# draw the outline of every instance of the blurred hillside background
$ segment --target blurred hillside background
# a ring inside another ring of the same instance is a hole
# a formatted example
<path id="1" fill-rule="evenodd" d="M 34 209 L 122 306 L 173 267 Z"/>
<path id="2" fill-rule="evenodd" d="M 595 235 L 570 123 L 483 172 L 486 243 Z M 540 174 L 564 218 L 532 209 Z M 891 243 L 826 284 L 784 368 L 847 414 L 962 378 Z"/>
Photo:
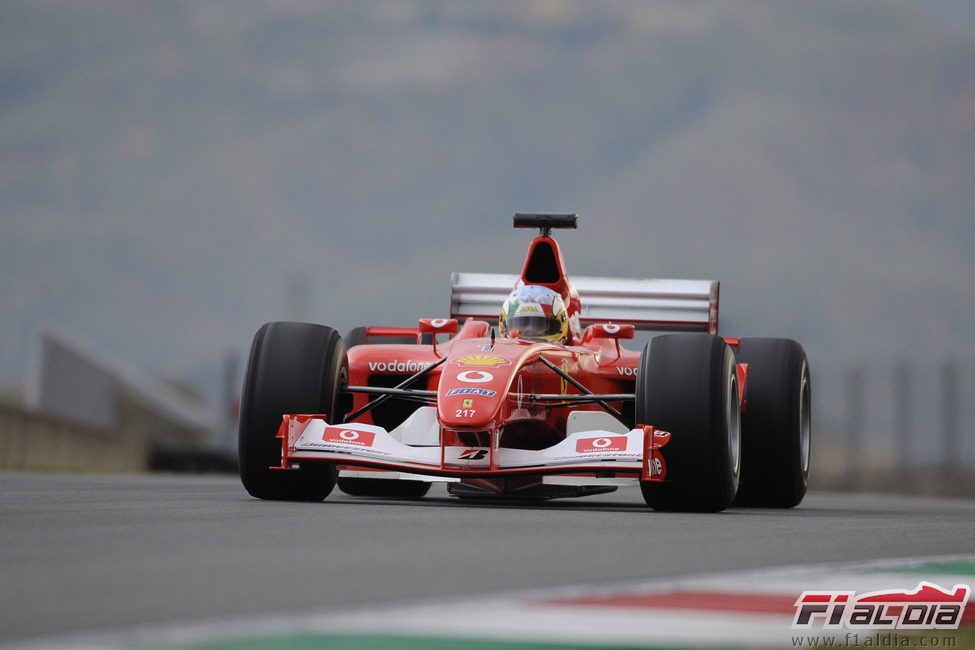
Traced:
<path id="1" fill-rule="evenodd" d="M 719 279 L 723 334 L 791 336 L 805 344 L 813 367 L 819 435 L 841 439 L 883 458 L 975 457 L 975 444 L 960 423 L 971 421 L 975 375 L 975 214 L 975 4 L 950 0 L 589 2 L 561 0 L 490 2 L 14 1 L 0 3 L 0 391 L 12 402 L 24 393 L 41 328 L 61 330 L 214 401 L 221 397 L 229 359 L 239 373 L 253 333 L 264 321 L 286 319 L 317 321 L 344 331 L 362 324 L 407 325 L 448 312 L 450 271 L 518 271 L 529 236 L 510 227 L 514 211 L 571 211 L 580 214 L 580 229 L 559 235 L 570 274 Z M 837 448 L 831 463 L 849 462 L 850 449 Z"/>

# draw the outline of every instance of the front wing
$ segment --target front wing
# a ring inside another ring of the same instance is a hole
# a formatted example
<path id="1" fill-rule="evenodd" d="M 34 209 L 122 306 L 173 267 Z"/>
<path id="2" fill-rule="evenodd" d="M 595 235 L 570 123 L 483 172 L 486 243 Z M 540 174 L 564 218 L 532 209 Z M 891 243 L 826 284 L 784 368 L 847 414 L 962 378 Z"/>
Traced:
<path id="1" fill-rule="evenodd" d="M 659 450 L 670 440 L 670 433 L 646 425 L 621 433 L 598 430 L 575 432 L 555 445 L 541 450 L 530 450 L 499 447 L 495 438 L 490 446 L 482 447 L 446 444 L 453 436 L 440 436 L 441 445 L 406 445 L 381 427 L 361 423 L 329 424 L 323 415 L 296 415 L 284 415 L 278 434 L 282 444 L 282 464 L 271 469 L 292 470 L 305 463 L 322 462 L 412 474 L 407 478 L 432 480 L 499 477 L 513 475 L 589 475 L 595 478 L 634 478 L 643 481 L 664 481 L 667 467 Z"/>

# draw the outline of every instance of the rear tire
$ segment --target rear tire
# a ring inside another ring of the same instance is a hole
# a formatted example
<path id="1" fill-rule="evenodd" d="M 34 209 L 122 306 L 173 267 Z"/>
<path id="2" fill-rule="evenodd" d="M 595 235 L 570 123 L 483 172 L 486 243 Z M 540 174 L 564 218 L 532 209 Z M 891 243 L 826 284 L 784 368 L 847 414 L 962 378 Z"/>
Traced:
<path id="1" fill-rule="evenodd" d="M 352 496 L 393 498 L 404 499 L 418 499 L 426 495 L 431 486 L 430 482 L 411 480 L 359 478 L 355 477 L 340 477 L 337 482 L 339 489 L 343 492 Z"/>
<path id="2" fill-rule="evenodd" d="M 431 484 L 423 481 L 380 479 L 349 477 L 338 477 L 336 486 L 343 492 L 351 496 L 397 498 L 404 499 L 418 499 L 426 495 L 430 488 Z M 352 329 L 347 333 L 344 339 L 348 348 L 368 344 L 366 334 L 366 327 L 359 326 Z M 387 343 L 414 344 L 417 340 L 413 337 L 384 337 L 376 343 Z"/>
<path id="3" fill-rule="evenodd" d="M 367 328 L 363 326 L 359 326 L 348 331 L 345 336 L 344 340 L 348 349 L 359 345 L 370 344 L 416 344 L 417 340 L 414 336 L 407 336 L 385 337 L 378 338 L 374 343 L 367 342 Z M 424 334 L 421 338 L 422 344 L 430 344 L 433 338 L 428 334 Z"/>
<path id="4" fill-rule="evenodd" d="M 808 361 L 801 345 L 794 340 L 765 338 L 745 338 L 740 341 L 738 358 L 741 363 L 749 363 L 746 387 L 746 408 L 742 415 L 742 470 L 741 485 L 735 504 L 744 506 L 790 508 L 799 504 L 805 495 L 809 476 L 811 444 L 811 385 Z"/>
<path id="5" fill-rule="evenodd" d="M 740 416 L 735 355 L 722 338 L 706 334 L 674 334 L 655 337 L 648 342 L 641 355 L 636 384 L 635 416 L 638 424 L 653 426 L 671 433 L 670 442 L 660 450 L 666 463 L 666 480 L 661 482 L 644 481 L 640 486 L 646 503 L 656 510 L 714 512 L 723 510 L 731 504 L 737 491 L 740 471 Z"/>
<path id="6" fill-rule="evenodd" d="M 332 464 L 313 463 L 295 470 L 270 469 L 281 464 L 281 442 L 276 436 L 284 414 L 326 414 L 331 422 L 341 422 L 347 409 L 340 389 L 348 382 L 348 363 L 345 345 L 337 332 L 325 326 L 305 323 L 273 322 L 261 327 L 254 337 L 243 388 L 238 436 L 239 471 L 244 488 L 254 497 L 276 500 L 322 501 L 335 486 L 337 471 Z"/>

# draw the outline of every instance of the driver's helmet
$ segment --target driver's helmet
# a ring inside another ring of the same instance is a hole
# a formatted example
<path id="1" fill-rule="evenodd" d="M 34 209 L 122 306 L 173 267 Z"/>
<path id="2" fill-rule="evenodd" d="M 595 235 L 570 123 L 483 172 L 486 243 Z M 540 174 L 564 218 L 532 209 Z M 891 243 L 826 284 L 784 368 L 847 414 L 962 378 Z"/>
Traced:
<path id="1" fill-rule="evenodd" d="M 525 285 L 514 290 L 504 302 L 499 321 L 499 328 L 502 337 L 509 337 L 513 331 L 517 330 L 522 338 L 538 339 L 556 342 L 565 342 L 568 335 L 568 314 L 562 297 L 556 292 L 546 287 L 535 285 Z"/>

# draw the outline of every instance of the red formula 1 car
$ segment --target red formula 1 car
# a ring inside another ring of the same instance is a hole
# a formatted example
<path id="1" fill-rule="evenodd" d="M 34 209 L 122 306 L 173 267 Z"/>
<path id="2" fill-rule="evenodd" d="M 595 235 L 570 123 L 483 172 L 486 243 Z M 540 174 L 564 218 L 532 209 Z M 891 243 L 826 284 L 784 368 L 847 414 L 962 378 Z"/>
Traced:
<path id="1" fill-rule="evenodd" d="M 239 428 L 239 467 L 242 481 L 249 494 L 262 499 L 321 500 L 336 486 L 350 495 L 421 498 L 433 482 L 446 482 L 449 493 L 461 497 L 524 498 L 537 499 L 586 495 L 615 490 L 620 485 L 639 485 L 647 504 L 657 510 L 719 511 L 731 505 L 794 507 L 805 495 L 809 469 L 811 424 L 810 375 L 805 353 L 797 342 L 785 339 L 718 337 L 718 282 L 577 277 L 570 283 L 552 228 L 576 228 L 576 215 L 517 214 L 515 227 L 539 228 L 520 275 L 453 273 L 450 318 L 420 320 L 418 328 L 363 327 L 345 337 L 320 324 L 268 322 L 255 335 L 244 383 Z M 652 337 L 640 352 L 621 346 L 638 329 L 671 331 Z"/>

